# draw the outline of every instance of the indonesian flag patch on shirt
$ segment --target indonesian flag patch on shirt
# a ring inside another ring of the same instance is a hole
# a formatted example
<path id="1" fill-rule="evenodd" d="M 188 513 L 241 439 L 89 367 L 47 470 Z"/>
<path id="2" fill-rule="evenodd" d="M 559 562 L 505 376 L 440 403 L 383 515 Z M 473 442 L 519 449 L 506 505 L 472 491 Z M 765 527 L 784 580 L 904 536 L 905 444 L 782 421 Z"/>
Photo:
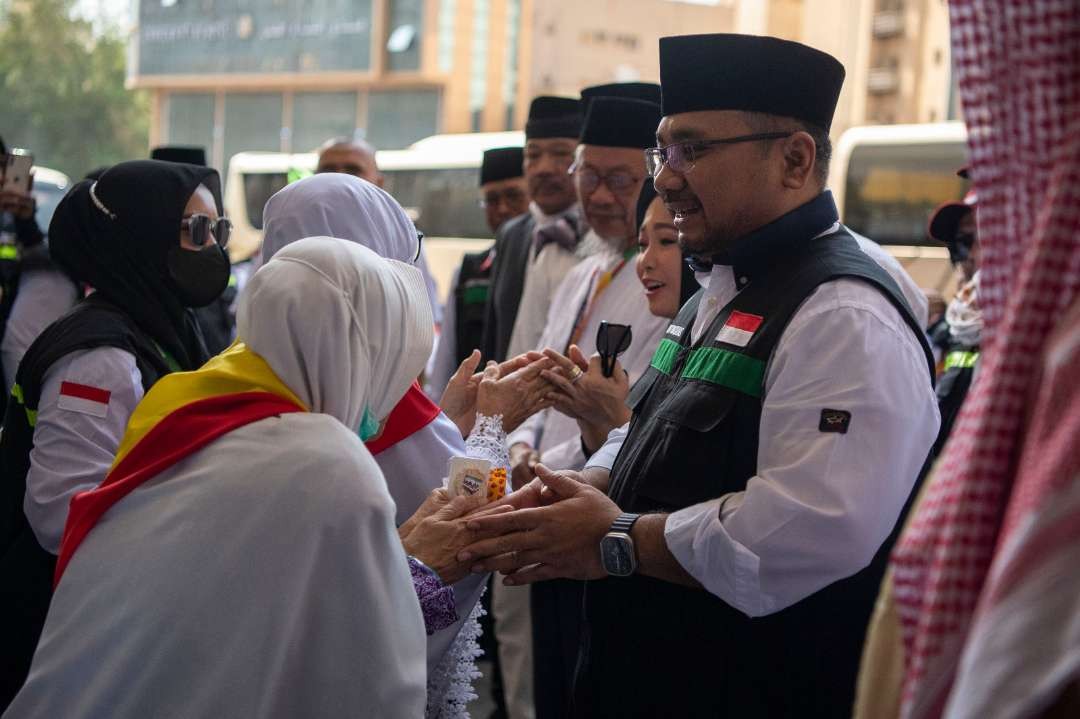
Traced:
<path id="1" fill-rule="evenodd" d="M 746 346 L 763 321 L 763 317 L 737 311 L 733 311 L 717 336 L 715 340 L 741 347 Z"/>
<path id="2" fill-rule="evenodd" d="M 87 385 L 64 381 L 61 385 L 57 405 L 60 409 L 78 412 L 99 418 L 103 418 L 107 416 L 109 401 L 111 397 L 111 391 Z"/>

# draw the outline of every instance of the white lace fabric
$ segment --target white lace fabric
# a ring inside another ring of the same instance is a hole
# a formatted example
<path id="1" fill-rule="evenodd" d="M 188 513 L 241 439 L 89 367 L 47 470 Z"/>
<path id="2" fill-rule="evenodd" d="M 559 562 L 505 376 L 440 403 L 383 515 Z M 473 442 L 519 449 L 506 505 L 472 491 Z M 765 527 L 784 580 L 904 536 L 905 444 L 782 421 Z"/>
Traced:
<path id="1" fill-rule="evenodd" d="M 473 688 L 473 682 L 481 676 L 475 661 L 483 654 L 479 646 L 479 639 L 482 633 L 478 619 L 486 613 L 478 600 L 440 663 L 428 678 L 428 700 L 425 715 L 427 719 L 468 719 L 467 705 L 478 697 Z M 501 467 L 509 471 L 509 458 L 505 432 L 502 423 L 502 415 L 489 416 L 478 413 L 474 427 L 466 442 L 466 453 L 468 457 L 491 461 L 493 468 Z"/>

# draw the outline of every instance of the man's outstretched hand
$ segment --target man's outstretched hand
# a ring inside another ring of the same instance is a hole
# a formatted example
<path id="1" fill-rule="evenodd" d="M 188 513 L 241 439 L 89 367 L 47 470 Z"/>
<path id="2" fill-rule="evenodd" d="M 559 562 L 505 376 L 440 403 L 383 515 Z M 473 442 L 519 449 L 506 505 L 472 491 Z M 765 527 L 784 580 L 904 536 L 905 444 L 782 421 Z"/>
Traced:
<path id="1" fill-rule="evenodd" d="M 534 485 L 518 490 L 526 493 L 521 504 L 526 507 L 508 513 L 469 518 L 467 527 L 478 534 L 498 536 L 478 541 L 464 548 L 457 556 L 461 563 L 473 562 L 473 572 L 498 571 L 507 575 L 503 583 L 510 585 L 528 584 L 553 578 L 596 579 L 608 576 L 600 563 L 600 541 L 621 512 L 617 505 L 599 490 L 585 483 L 575 471 L 552 472 L 542 465 L 537 465 L 537 476 L 549 496 L 543 497 Z M 547 502 L 547 506 L 530 506 Z"/>

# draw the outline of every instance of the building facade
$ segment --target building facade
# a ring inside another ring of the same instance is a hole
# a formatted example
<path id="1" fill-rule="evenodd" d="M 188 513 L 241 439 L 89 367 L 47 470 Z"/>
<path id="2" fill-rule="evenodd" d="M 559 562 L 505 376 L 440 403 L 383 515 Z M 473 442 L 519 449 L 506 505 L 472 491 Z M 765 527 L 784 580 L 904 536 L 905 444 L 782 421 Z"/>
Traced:
<path id="1" fill-rule="evenodd" d="M 332 136 L 360 134 L 381 149 L 400 148 L 431 134 L 521 129 L 530 99 L 537 94 L 575 94 L 584 86 L 603 82 L 659 79 L 657 40 L 664 35 L 712 32 L 768 34 L 800 41 L 833 53 L 849 72 L 834 124 L 834 136 L 851 126 L 868 123 L 931 122 L 956 116 L 951 88 L 947 8 L 944 0 L 138 0 L 130 47 L 129 84 L 152 92 L 151 142 L 206 146 L 214 165 L 223 169 L 235 152 L 254 150 L 305 152 Z"/>

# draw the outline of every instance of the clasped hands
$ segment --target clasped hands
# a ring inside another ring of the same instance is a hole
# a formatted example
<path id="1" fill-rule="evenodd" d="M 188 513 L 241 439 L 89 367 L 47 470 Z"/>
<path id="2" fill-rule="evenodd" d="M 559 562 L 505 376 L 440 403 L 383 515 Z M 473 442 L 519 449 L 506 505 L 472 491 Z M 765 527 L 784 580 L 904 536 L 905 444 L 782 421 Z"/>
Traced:
<path id="1" fill-rule="evenodd" d="M 407 552 L 437 572 L 445 583 L 450 584 L 471 573 L 499 572 L 505 575 L 504 585 L 522 585 L 554 578 L 595 579 L 607 576 L 600 562 L 599 543 L 621 511 L 604 493 L 584 482 L 579 473 L 569 471 L 553 472 L 539 464 L 536 468 L 537 479 L 496 503 L 483 505 L 480 497 L 449 497 L 444 489 L 435 490 L 424 504 L 398 531 Z"/>

